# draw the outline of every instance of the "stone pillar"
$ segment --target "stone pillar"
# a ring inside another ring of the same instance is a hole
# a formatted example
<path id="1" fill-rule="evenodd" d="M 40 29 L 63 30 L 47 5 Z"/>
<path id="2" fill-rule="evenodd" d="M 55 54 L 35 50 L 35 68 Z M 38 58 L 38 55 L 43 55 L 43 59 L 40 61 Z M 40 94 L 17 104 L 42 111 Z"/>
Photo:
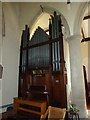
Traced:
<path id="1" fill-rule="evenodd" d="M 81 45 L 80 47 L 81 41 L 80 43 L 81 39 L 81 36 L 79 35 L 74 35 L 68 38 L 69 47 L 70 57 L 71 77 L 71 81 L 72 97 L 72 103 L 76 105 L 80 111 L 79 110 L 80 118 L 86 118 L 87 116 L 86 111 L 86 107 L 85 92 L 85 88 L 84 84 L 83 71 L 82 61 L 81 50 Z"/>

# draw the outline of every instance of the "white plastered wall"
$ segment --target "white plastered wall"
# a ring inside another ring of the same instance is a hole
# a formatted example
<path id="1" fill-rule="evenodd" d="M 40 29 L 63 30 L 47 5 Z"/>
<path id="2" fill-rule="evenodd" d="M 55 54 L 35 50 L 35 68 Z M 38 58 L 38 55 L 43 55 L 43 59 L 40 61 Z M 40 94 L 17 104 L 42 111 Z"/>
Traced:
<path id="1" fill-rule="evenodd" d="M 2 86 L 2 106 L 7 105 L 13 103 L 13 97 L 16 97 L 18 93 L 18 69 L 19 57 L 18 59 L 19 55 L 19 38 L 20 40 L 19 35 L 20 35 L 19 30 L 19 24 L 17 15 L 14 10 L 14 8 L 11 3 L 3 3 L 3 8 L 5 20 L 5 36 L 3 36 L 3 47 L 2 45 L 3 52 L 2 59 L 3 69 Z M 3 112 L 7 109 L 5 108 L 4 107 Z"/>
<path id="2" fill-rule="evenodd" d="M 0 1 L 0 63 L 2 66 L 2 3 Z M 0 79 L 0 107 L 2 104 L 2 79 Z M 0 110 L 0 114 L 2 112 L 1 108 Z M 0 118 L 1 120 L 1 115 Z"/>

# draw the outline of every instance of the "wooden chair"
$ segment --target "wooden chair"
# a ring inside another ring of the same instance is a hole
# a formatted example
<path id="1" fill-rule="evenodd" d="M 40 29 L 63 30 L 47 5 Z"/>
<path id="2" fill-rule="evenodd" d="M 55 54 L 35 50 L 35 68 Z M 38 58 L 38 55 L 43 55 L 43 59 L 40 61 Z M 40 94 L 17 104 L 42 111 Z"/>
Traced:
<path id="1" fill-rule="evenodd" d="M 60 120 L 64 120 L 65 118 L 66 112 L 66 108 L 60 108 L 49 106 L 45 114 L 43 116 L 42 114 L 40 120 L 47 120 L 45 119 L 50 120 L 56 120 L 54 119 Z"/>

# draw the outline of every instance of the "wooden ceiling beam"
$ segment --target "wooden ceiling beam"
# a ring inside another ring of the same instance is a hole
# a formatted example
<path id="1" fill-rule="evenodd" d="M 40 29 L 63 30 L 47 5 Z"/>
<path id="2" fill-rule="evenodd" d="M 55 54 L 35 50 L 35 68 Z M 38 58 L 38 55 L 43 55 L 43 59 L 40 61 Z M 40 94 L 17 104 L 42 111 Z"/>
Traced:
<path id="1" fill-rule="evenodd" d="M 84 38 L 80 41 L 82 42 L 86 42 L 90 41 L 90 37 L 86 37 L 88 38 Z"/>
<path id="2" fill-rule="evenodd" d="M 90 19 L 90 15 L 88 15 L 84 17 L 83 20 L 85 20 Z"/>

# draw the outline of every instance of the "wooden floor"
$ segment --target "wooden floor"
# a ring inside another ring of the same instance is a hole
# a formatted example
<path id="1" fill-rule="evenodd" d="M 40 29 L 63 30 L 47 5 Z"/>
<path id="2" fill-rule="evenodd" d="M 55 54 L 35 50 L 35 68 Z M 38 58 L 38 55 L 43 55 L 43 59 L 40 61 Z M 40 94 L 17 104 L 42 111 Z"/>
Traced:
<path id="1" fill-rule="evenodd" d="M 13 115 L 13 112 L 11 110 L 10 112 L 6 112 L 2 114 L 2 119 L 0 120 L 40 120 L 40 116 L 35 116 L 35 115 L 28 113 L 30 114 L 26 113 L 28 114 L 24 113 L 21 113 L 21 112 L 17 115 Z"/>
<path id="2" fill-rule="evenodd" d="M 23 113 L 20 113 L 19 115 L 16 116 L 14 115 L 13 115 L 13 112 L 11 111 L 10 112 L 5 112 L 5 113 L 3 113 L 2 115 L 0 115 L 0 120 L 40 120 L 40 117 L 36 117 L 33 115 L 28 114 L 26 115 L 25 113 L 24 114 Z M 90 110 L 90 103 L 87 105 L 87 109 Z M 25 114 L 25 115 L 24 114 Z"/>

